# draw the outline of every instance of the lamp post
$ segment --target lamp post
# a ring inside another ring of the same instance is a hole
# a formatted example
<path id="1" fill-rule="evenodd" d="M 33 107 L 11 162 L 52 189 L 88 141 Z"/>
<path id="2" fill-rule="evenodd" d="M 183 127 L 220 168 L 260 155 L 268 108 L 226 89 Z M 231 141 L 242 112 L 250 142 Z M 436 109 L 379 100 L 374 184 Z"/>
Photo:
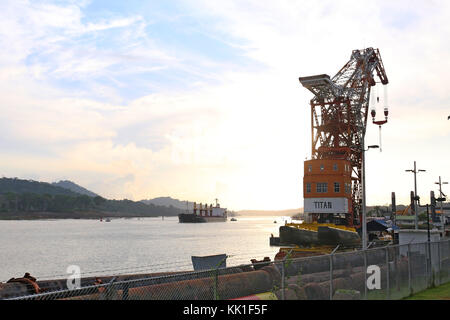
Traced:
<path id="1" fill-rule="evenodd" d="M 421 205 L 420 204 L 420 198 L 419 196 L 415 196 L 414 198 L 418 203 L 418 207 L 426 207 L 427 219 L 427 234 L 428 242 L 430 242 L 430 232 L 429 215 L 429 204 Z"/>
<path id="2" fill-rule="evenodd" d="M 439 182 L 436 182 L 434 183 L 439 185 L 439 189 L 440 195 L 438 199 L 436 199 L 440 202 L 441 222 L 441 228 L 444 229 L 444 218 L 443 205 L 443 201 L 445 201 L 445 199 L 446 195 L 442 192 L 442 184 L 448 184 L 448 182 L 442 182 L 441 180 L 441 176 L 439 176 Z"/>
<path id="3" fill-rule="evenodd" d="M 426 207 L 427 219 L 427 241 L 428 247 L 427 266 L 427 272 L 430 273 L 431 269 L 431 244 L 430 229 L 430 225 L 429 218 L 430 220 L 429 213 L 429 204 L 424 205 L 420 205 L 420 197 L 416 195 L 414 198 L 416 200 L 419 207 Z M 433 198 L 433 195 L 431 191 L 431 195 Z"/>
<path id="4" fill-rule="evenodd" d="M 413 172 L 414 174 L 414 196 L 417 197 L 417 187 L 416 174 L 419 172 L 426 172 L 426 170 L 418 169 L 417 171 L 416 165 L 416 161 L 414 161 L 414 169 L 412 170 L 405 170 L 405 172 Z M 415 219 L 415 228 L 417 231 L 418 227 L 418 222 L 417 205 L 417 201 L 418 200 L 414 199 L 414 203 Z"/>
<path id="5" fill-rule="evenodd" d="M 379 148 L 379 146 L 377 145 L 372 145 L 367 147 L 369 148 L 365 149 L 364 148 L 363 144 L 362 147 L 362 151 L 363 149 L 362 158 L 362 172 L 361 176 L 362 184 L 362 201 L 363 199 L 362 208 L 362 249 L 365 250 L 367 249 L 367 230 L 366 211 L 366 200 L 365 179 L 366 181 L 365 174 L 365 152 L 373 148 Z"/>

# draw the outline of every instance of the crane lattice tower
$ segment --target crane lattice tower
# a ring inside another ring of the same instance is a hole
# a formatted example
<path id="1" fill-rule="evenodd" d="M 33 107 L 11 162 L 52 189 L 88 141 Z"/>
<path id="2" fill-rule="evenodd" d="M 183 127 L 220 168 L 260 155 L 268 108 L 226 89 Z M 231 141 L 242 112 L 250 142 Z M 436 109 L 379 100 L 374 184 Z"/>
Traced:
<path id="1" fill-rule="evenodd" d="M 375 72 L 381 83 L 386 86 L 388 81 L 380 54 L 378 49 L 368 48 L 361 50 L 353 50 L 350 59 L 333 78 L 325 74 L 299 78 L 301 84 L 314 94 L 314 98 L 310 101 L 311 113 L 311 160 L 347 160 L 351 168 L 349 176 L 351 182 L 349 200 L 346 215 L 347 225 L 352 226 L 361 222 L 362 194 L 362 185 L 361 176 L 362 162 L 371 88 L 376 85 Z M 305 200 L 309 196 L 304 192 Z"/>

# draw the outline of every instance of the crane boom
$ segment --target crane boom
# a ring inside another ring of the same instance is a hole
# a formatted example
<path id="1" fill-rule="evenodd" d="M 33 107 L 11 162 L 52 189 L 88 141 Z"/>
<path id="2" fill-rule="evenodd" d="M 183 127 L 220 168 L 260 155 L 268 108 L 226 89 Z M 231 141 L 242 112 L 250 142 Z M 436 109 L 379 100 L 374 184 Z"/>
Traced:
<path id="1" fill-rule="evenodd" d="M 367 123 L 371 87 L 376 85 L 374 77 L 374 72 L 383 85 L 389 84 L 380 54 L 378 49 L 368 48 L 361 50 L 353 50 L 350 59 L 338 72 L 332 79 L 326 74 L 299 78 L 300 83 L 315 95 L 310 102 L 311 112 L 311 158 L 315 160 L 344 160 L 349 161 L 352 170 L 351 203 L 349 207 L 348 225 L 354 225 L 360 217 L 362 198 L 362 191 L 361 176 L 363 145 Z"/>

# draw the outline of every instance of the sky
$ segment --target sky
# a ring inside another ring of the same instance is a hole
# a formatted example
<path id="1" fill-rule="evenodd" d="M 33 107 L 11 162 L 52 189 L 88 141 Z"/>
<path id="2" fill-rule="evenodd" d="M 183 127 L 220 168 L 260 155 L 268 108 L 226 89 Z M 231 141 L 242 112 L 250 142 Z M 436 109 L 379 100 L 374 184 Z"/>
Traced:
<path id="1" fill-rule="evenodd" d="M 427 170 L 417 175 L 418 191 L 423 203 L 429 202 L 429 192 L 437 189 L 436 180 L 450 181 L 450 91 L 447 79 L 450 72 L 450 2 L 425 0 L 419 1 L 291 1 L 231 0 L 227 1 L 185 0 L 163 1 L 100 1 L 93 0 L 41 1 L 2 0 L 0 7 L 0 176 L 51 182 L 62 180 L 71 180 L 107 198 L 139 200 L 163 196 L 211 204 L 215 198 L 231 210 L 255 209 L 272 210 L 302 207 L 303 160 L 311 158 L 310 115 L 309 102 L 313 95 L 299 84 L 298 77 L 325 73 L 333 76 L 349 60 L 352 50 L 370 47 L 379 48 L 389 82 L 388 89 L 389 121 L 382 129 L 382 150 L 367 151 L 366 171 L 367 205 L 390 204 L 391 192 L 396 192 L 398 203 L 409 203 L 409 193 L 414 187 L 414 174 L 405 172 L 416 160 L 418 168 Z M 365 145 L 380 144 L 378 127 L 368 122 Z M 379 90 L 382 103 L 376 104 L 378 121 L 382 116 L 384 93 L 382 86 Z M 450 187 L 444 185 L 443 193 L 450 194 Z"/>

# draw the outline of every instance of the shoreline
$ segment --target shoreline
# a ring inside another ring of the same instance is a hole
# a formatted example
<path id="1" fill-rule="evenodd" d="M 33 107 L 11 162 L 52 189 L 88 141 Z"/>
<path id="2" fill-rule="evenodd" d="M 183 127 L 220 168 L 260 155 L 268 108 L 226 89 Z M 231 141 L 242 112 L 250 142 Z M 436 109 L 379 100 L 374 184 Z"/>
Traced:
<path id="1" fill-rule="evenodd" d="M 155 218 L 164 216 L 165 217 L 177 217 L 177 215 L 153 215 L 132 213 L 106 212 L 93 212 L 82 212 L 12 212 L 0 212 L 0 221 L 19 220 L 54 220 L 75 219 L 79 220 L 83 219 L 92 220 L 96 220 L 108 218 Z"/>

